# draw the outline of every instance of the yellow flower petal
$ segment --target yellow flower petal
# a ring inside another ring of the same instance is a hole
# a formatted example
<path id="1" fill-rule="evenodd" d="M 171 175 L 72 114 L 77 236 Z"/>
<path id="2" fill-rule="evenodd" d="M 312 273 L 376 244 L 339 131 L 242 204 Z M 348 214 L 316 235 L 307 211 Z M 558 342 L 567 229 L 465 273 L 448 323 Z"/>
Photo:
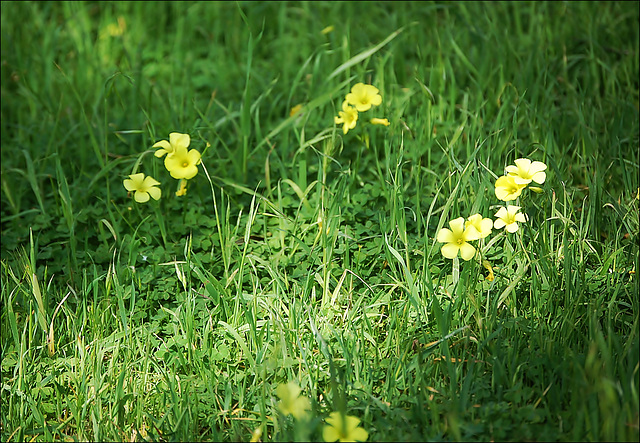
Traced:
<path id="1" fill-rule="evenodd" d="M 370 122 L 375 125 L 380 125 L 389 126 L 390 124 L 390 122 L 385 118 L 372 118 L 371 117 Z"/>
<path id="2" fill-rule="evenodd" d="M 188 134 L 184 134 L 175 132 L 169 135 L 170 139 L 170 143 L 174 148 L 174 150 L 178 148 L 187 148 L 190 143 L 190 137 Z"/>
<path id="3" fill-rule="evenodd" d="M 507 224 L 505 227 L 506 231 L 510 233 L 515 233 L 519 228 L 518 224 L 514 222 L 514 223 Z"/>
<path id="4" fill-rule="evenodd" d="M 446 258 L 451 259 L 455 258 L 458 254 L 460 247 L 454 243 L 447 243 L 441 247 L 441 251 L 442 255 Z"/>
<path id="5" fill-rule="evenodd" d="M 152 148 L 162 148 L 157 150 L 154 154 L 157 157 L 161 157 L 166 154 L 173 152 L 173 148 L 169 142 L 165 140 L 161 140 L 153 145 Z"/>
<path id="6" fill-rule="evenodd" d="M 463 217 L 459 217 L 455 219 L 450 221 L 449 224 L 453 233 L 456 237 L 458 237 L 462 235 L 464 231 L 464 219 Z"/>
<path id="7" fill-rule="evenodd" d="M 464 243 L 460 245 L 460 254 L 462 258 L 466 261 L 467 261 L 471 260 L 474 256 L 476 252 L 476 249 L 471 244 L 467 243 Z"/>
<path id="8" fill-rule="evenodd" d="M 443 243 L 450 243 L 455 241 L 456 239 L 452 231 L 447 228 L 442 228 L 438 233 L 437 237 L 437 241 Z"/>

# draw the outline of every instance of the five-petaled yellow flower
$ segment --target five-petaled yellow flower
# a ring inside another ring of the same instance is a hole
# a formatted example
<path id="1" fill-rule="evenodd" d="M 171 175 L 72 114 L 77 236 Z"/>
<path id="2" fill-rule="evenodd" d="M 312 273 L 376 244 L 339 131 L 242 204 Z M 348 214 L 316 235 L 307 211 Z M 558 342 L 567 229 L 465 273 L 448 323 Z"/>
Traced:
<path id="1" fill-rule="evenodd" d="M 465 223 L 465 228 L 472 226 L 477 230 L 479 234 L 479 238 L 483 238 L 487 237 L 491 233 L 493 226 L 493 221 L 489 218 L 484 218 L 479 214 L 475 214 L 468 217 Z"/>
<path id="2" fill-rule="evenodd" d="M 368 432 L 360 426 L 359 428 L 360 419 L 353 416 L 346 416 L 338 412 L 333 412 L 326 420 L 327 424 L 323 429 L 323 439 L 327 442 L 331 442 L 338 441 L 343 442 L 366 441 L 368 437 Z"/>
<path id="3" fill-rule="evenodd" d="M 476 248 L 467 242 L 480 239 L 480 234 L 476 228 L 471 224 L 465 228 L 465 221 L 463 217 L 459 217 L 449 222 L 451 229 L 443 228 L 438 232 L 437 241 L 446 244 L 441 247 L 441 252 L 444 257 L 451 259 L 455 258 L 459 251 L 462 258 L 466 261 L 470 260 L 475 256 Z"/>
<path id="4" fill-rule="evenodd" d="M 352 87 L 351 92 L 346 95 L 346 101 L 357 109 L 357 111 L 361 112 L 369 110 L 373 106 L 377 106 L 381 104 L 382 98 L 379 94 L 379 90 L 375 87 L 371 85 L 366 85 L 362 83 L 358 83 Z"/>
<path id="5" fill-rule="evenodd" d="M 199 151 L 195 149 L 188 150 L 185 146 L 177 146 L 174 151 L 166 156 L 164 163 L 166 168 L 174 179 L 184 179 L 188 180 L 194 177 L 198 172 L 197 166 L 201 160 L 201 155 Z"/>
<path id="6" fill-rule="evenodd" d="M 533 181 L 539 184 L 543 184 L 546 178 L 546 174 L 544 171 L 547 167 L 544 163 L 537 161 L 532 161 L 523 157 L 514 161 L 515 165 L 510 165 L 505 168 L 509 176 L 513 176 L 516 183 L 520 185 L 527 185 Z"/>
<path id="7" fill-rule="evenodd" d="M 155 187 L 161 184 L 150 176 L 145 177 L 145 173 L 138 173 L 136 174 L 129 175 L 129 179 L 125 179 L 123 182 L 125 188 L 129 191 L 134 192 L 134 198 L 136 202 L 143 203 L 149 201 L 150 196 L 156 200 L 158 200 L 161 196 L 161 188 Z"/>
<path id="8" fill-rule="evenodd" d="M 513 233 L 519 229 L 518 222 L 523 223 L 527 221 L 525 214 L 518 211 L 522 208 L 518 206 L 507 205 L 509 206 L 505 207 L 501 207 L 495 215 L 496 219 L 494 224 L 495 229 L 500 229 L 504 227 L 508 233 Z"/>
<path id="9" fill-rule="evenodd" d="M 280 398 L 280 402 L 278 404 L 278 408 L 285 416 L 291 414 L 294 418 L 299 419 L 303 418 L 307 415 L 311 408 L 309 399 L 305 396 L 301 396 L 301 389 L 295 382 L 291 381 L 286 384 L 280 384 L 276 389 L 276 395 Z"/>
<path id="10" fill-rule="evenodd" d="M 175 152 L 178 148 L 182 148 L 186 149 L 190 143 L 190 136 L 187 134 L 183 134 L 175 132 L 169 134 L 169 141 L 165 140 L 161 140 L 153 145 L 152 148 L 161 148 L 156 151 L 154 155 L 157 157 L 161 157 L 167 154 L 171 154 Z"/>
<path id="11" fill-rule="evenodd" d="M 346 100 L 345 100 L 342 105 L 343 110 L 339 112 L 339 116 L 334 118 L 335 124 L 343 124 L 343 131 L 346 136 L 349 130 L 355 128 L 358 118 L 358 112 L 355 107 L 350 106 Z"/>
<path id="12" fill-rule="evenodd" d="M 498 199 L 504 201 L 511 201 L 517 198 L 521 195 L 522 191 L 526 186 L 526 184 L 520 184 L 516 182 L 516 177 L 509 175 L 499 177 L 496 181 L 495 186 L 495 194 Z"/>

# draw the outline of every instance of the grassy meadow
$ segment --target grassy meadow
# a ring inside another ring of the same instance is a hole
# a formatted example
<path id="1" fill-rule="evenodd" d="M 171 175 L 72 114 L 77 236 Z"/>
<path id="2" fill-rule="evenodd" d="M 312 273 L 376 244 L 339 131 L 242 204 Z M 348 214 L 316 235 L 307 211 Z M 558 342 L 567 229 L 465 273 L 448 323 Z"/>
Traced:
<path id="1" fill-rule="evenodd" d="M 1 2 L 1 341 L 0 440 L 7 441 L 639 441 L 639 2 Z"/>

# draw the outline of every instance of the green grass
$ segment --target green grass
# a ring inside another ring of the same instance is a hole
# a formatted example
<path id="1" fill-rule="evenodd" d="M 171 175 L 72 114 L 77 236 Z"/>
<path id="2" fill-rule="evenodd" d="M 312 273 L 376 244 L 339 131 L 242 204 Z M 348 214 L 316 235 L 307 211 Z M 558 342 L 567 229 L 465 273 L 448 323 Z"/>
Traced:
<path id="1" fill-rule="evenodd" d="M 336 410 L 358 418 L 370 441 L 637 441 L 639 437 L 639 202 L 639 8 L 637 2 L 2 2 L 1 155 L 2 266 L 0 436 L 1 441 L 247 441 L 260 428 L 262 441 L 322 440 L 325 420 Z M 529 218 L 514 235 L 495 230 L 481 243 L 496 279 L 490 280 L 480 260 L 445 259 L 435 236 L 451 220 L 477 213 L 491 219 L 502 204 L 494 194 L 494 181 L 521 156 L 548 165 L 541 194 L 525 190 L 517 202 Z M 187 133 L 203 160 L 184 197 L 175 196 L 178 186 L 150 147 L 173 132 Z M 334 122 L 346 93 L 358 82 L 378 86 L 384 101 L 345 135 Z M 122 181 L 137 170 L 161 181 L 162 199 L 139 205 L 128 195 Z M 305 419 L 280 414 L 276 386 L 295 380 L 312 407 Z M 390 126 L 366 126 L 367 118 L 389 118 Z M 290 117 L 290 110 L 300 103 L 302 112 Z"/>

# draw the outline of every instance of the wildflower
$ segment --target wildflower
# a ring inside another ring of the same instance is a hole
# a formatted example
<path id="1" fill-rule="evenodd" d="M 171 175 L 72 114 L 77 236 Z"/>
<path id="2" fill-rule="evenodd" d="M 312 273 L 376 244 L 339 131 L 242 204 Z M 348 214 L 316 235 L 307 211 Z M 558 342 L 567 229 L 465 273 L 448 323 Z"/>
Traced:
<path id="1" fill-rule="evenodd" d="M 175 150 L 166 157 L 164 162 L 165 166 L 173 178 L 178 179 L 192 179 L 198 172 L 197 166 L 201 160 L 201 153 L 195 149 L 189 150 L 183 146 L 177 146 Z"/>
<path id="2" fill-rule="evenodd" d="M 126 23 L 124 17 L 120 16 L 117 19 L 117 24 L 111 23 L 106 28 L 106 34 L 112 37 L 118 37 L 123 35 L 126 29 Z"/>
<path id="3" fill-rule="evenodd" d="M 342 442 L 357 441 L 366 441 L 368 437 L 368 432 L 363 428 L 358 426 L 360 421 L 357 417 L 344 415 L 339 412 L 333 412 L 326 420 L 327 424 L 323 429 L 323 439 L 327 442 L 331 442 L 338 441 Z"/>
<path id="4" fill-rule="evenodd" d="M 491 232 L 493 227 L 493 221 L 489 218 L 484 218 L 479 214 L 475 214 L 469 217 L 465 223 L 465 228 L 472 226 L 477 230 L 480 236 L 479 238 L 484 238 L 488 236 Z"/>
<path id="5" fill-rule="evenodd" d="M 338 117 L 334 117 L 335 124 L 343 124 L 343 131 L 345 136 L 349 130 L 355 128 L 358 117 L 358 111 L 354 108 L 350 106 L 346 100 L 342 104 L 343 111 L 340 111 Z"/>
<path id="6" fill-rule="evenodd" d="M 175 132 L 169 134 L 169 141 L 165 140 L 161 140 L 153 145 L 152 148 L 161 148 L 156 151 L 154 155 L 157 157 L 161 157 L 167 154 L 172 154 L 179 148 L 187 148 L 190 143 L 190 136 L 187 134 L 183 134 Z"/>
<path id="7" fill-rule="evenodd" d="M 302 104 L 298 104 L 294 106 L 290 109 L 290 111 L 289 116 L 292 117 L 297 114 L 302 110 L 303 106 Z"/>
<path id="8" fill-rule="evenodd" d="M 176 196 L 183 196 L 186 194 L 187 190 L 187 180 L 185 179 L 181 179 L 180 182 L 180 188 L 176 192 Z"/>
<path id="9" fill-rule="evenodd" d="M 476 251 L 475 247 L 467 242 L 480 239 L 480 234 L 473 225 L 468 225 L 465 229 L 465 222 L 463 216 L 449 222 L 451 229 L 443 228 L 438 232 L 437 241 L 446 244 L 442 246 L 441 251 L 442 255 L 446 258 L 452 259 L 456 257 L 459 251 L 462 258 L 467 261 L 474 257 Z"/>
<path id="10" fill-rule="evenodd" d="M 494 223 L 495 229 L 500 229 L 504 227 L 508 233 L 512 233 L 516 232 L 519 228 L 517 222 L 526 222 L 526 215 L 518 211 L 522 208 L 518 206 L 507 205 L 509 206 L 505 207 L 501 207 L 495 215 L 497 218 Z"/>
<path id="11" fill-rule="evenodd" d="M 384 119 L 378 118 L 372 118 L 371 117 L 370 122 L 375 125 L 380 125 L 389 126 L 390 124 L 390 122 L 385 117 Z"/>
<path id="12" fill-rule="evenodd" d="M 533 181 L 539 184 L 543 184 L 546 178 L 546 174 L 544 171 L 547 167 L 544 163 L 537 161 L 532 161 L 525 158 L 515 159 L 515 165 L 508 165 L 505 169 L 509 175 L 514 177 L 515 182 L 520 185 L 527 185 Z"/>
<path id="13" fill-rule="evenodd" d="M 517 183 L 514 176 L 509 175 L 505 175 L 497 179 L 495 185 L 495 191 L 496 197 L 500 200 L 505 201 L 509 201 L 514 200 L 519 197 L 522 191 L 526 186 L 526 184 L 524 185 Z"/>
<path id="14" fill-rule="evenodd" d="M 308 398 L 300 395 L 301 391 L 300 387 L 295 382 L 291 381 L 286 384 L 280 384 L 276 389 L 276 395 L 280 398 L 280 402 L 278 404 L 278 409 L 285 415 L 291 414 L 294 418 L 299 419 L 304 418 L 310 410 L 310 403 Z"/>
<path id="15" fill-rule="evenodd" d="M 375 87 L 371 85 L 366 85 L 362 83 L 358 83 L 352 87 L 351 92 L 347 94 L 345 98 L 348 103 L 356 108 L 360 113 L 368 110 L 373 106 L 381 105 L 382 98 L 379 94 L 379 90 Z"/>
<path id="16" fill-rule="evenodd" d="M 161 197 L 161 189 L 156 186 L 161 184 L 150 176 L 145 177 L 145 173 L 138 173 L 136 174 L 129 175 L 129 179 L 125 179 L 123 182 L 124 187 L 131 192 L 135 191 L 134 196 L 135 201 L 141 203 L 147 202 L 151 197 L 157 200 Z"/>
<path id="17" fill-rule="evenodd" d="M 495 274 L 494 276 L 493 268 L 488 260 L 483 260 L 482 263 L 483 266 L 487 269 L 488 273 L 488 274 L 485 278 L 486 280 L 491 282 L 492 281 L 495 279 Z"/>
<path id="18" fill-rule="evenodd" d="M 250 441 L 251 442 L 260 442 L 263 432 L 262 425 L 252 431 L 252 435 Z"/>
<path id="19" fill-rule="evenodd" d="M 333 31 L 334 30 L 334 26 L 333 25 L 329 25 L 321 30 L 321 34 L 325 35 Z"/>

